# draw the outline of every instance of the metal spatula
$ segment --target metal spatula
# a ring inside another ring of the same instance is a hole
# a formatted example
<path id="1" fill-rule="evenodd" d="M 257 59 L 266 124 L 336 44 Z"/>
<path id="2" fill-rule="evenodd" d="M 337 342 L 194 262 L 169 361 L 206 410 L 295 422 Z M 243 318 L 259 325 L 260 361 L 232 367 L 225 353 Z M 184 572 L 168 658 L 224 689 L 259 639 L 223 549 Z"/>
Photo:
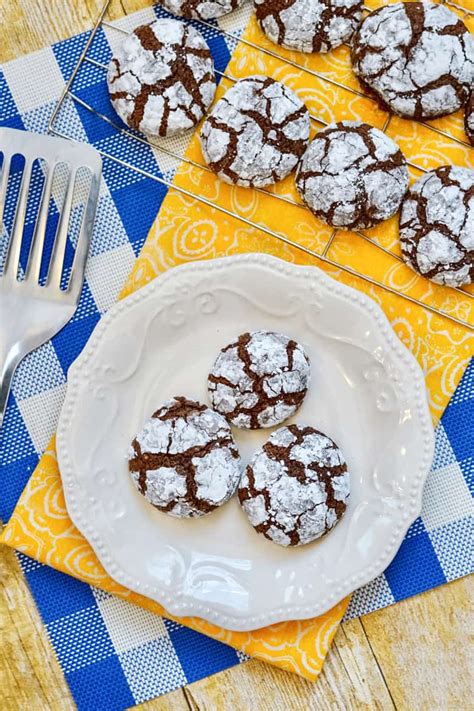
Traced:
<path id="1" fill-rule="evenodd" d="M 19 362 L 30 352 L 51 338 L 70 320 L 76 309 L 81 291 L 98 198 L 101 172 L 101 157 L 93 147 L 60 138 L 34 134 L 9 128 L 0 128 L 0 149 L 3 159 L 0 181 L 0 234 L 3 229 L 7 192 L 12 182 L 10 171 L 13 157 L 24 157 L 24 165 L 20 187 L 17 195 L 11 232 L 3 272 L 0 278 L 0 427 L 3 420 L 12 377 Z M 36 210 L 33 234 L 24 273 L 20 270 L 20 256 L 25 238 L 25 220 L 32 187 L 32 170 L 35 163 L 40 165 L 44 175 L 42 193 Z M 64 273 L 66 248 L 70 232 L 78 173 L 82 168 L 81 175 L 89 175 L 69 280 Z M 58 170 L 62 171 L 64 186 L 62 204 L 57 207 L 59 214 L 49 265 L 45 263 L 47 224 L 50 219 L 53 185 L 57 179 Z M 47 277 L 40 284 L 40 273 L 46 269 Z"/>

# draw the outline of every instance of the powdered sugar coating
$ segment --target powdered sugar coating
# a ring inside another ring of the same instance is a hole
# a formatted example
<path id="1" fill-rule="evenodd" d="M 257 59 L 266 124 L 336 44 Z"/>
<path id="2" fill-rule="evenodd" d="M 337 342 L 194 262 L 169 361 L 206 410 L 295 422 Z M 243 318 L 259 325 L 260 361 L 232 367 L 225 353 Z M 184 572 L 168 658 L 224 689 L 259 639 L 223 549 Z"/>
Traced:
<path id="1" fill-rule="evenodd" d="M 474 145 L 474 90 L 470 92 L 470 96 L 465 108 L 465 131 L 468 138 L 472 145 Z"/>
<path id="2" fill-rule="evenodd" d="M 354 229 L 368 228 L 392 216 L 398 209 L 408 186 L 408 172 L 405 159 L 398 146 L 381 131 L 361 122 L 344 121 L 329 126 L 318 133 L 307 149 L 299 165 L 296 177 L 296 184 L 301 197 L 318 218 L 335 227 L 344 227 Z"/>
<path id="3" fill-rule="evenodd" d="M 255 7 L 257 20 L 268 38 L 275 43 L 287 48 L 309 53 L 316 52 L 327 52 L 349 40 L 361 19 L 363 4 L 362 0 L 255 0 Z"/>
<path id="4" fill-rule="evenodd" d="M 160 19 L 148 25 L 142 25 L 127 36 L 109 64 L 107 79 L 111 101 L 120 118 L 131 127 L 151 135 L 170 136 L 182 133 L 196 126 L 213 100 L 216 88 L 213 63 L 209 48 L 202 36 L 194 27 L 172 19 Z"/>
<path id="5" fill-rule="evenodd" d="M 310 126 L 309 112 L 306 107 L 285 84 L 263 76 L 254 76 L 237 81 L 216 104 L 203 125 L 200 138 L 204 158 L 213 171 L 223 180 L 229 183 L 245 186 L 262 187 L 276 182 L 287 176 L 296 166 L 308 143 Z"/>
<path id="6" fill-rule="evenodd" d="M 178 17 L 184 17 L 189 19 L 208 20 L 219 18 L 229 13 L 241 6 L 242 0 L 160 0 L 160 4 L 169 12 Z"/>
<path id="7" fill-rule="evenodd" d="M 240 477 L 240 458 L 227 421 L 222 415 L 199 403 L 178 396 L 163 405 L 145 424 L 134 440 L 129 452 L 129 470 L 135 486 L 153 506 L 173 516 L 182 517 L 198 517 L 208 513 L 228 501 L 237 487 Z"/>
<path id="8" fill-rule="evenodd" d="M 352 43 L 352 61 L 354 71 L 364 83 L 374 91 L 382 102 L 398 115 L 410 118 L 425 119 L 446 115 L 458 110 L 466 100 L 468 92 L 474 81 L 474 38 L 459 17 L 443 5 L 426 2 L 407 2 L 386 6 L 374 11 L 365 18 L 354 35 Z"/>
<path id="9" fill-rule="evenodd" d="M 403 257 L 410 267 L 424 276 L 437 283 L 455 287 L 472 283 L 474 279 L 474 170 L 453 166 L 444 166 L 427 173 L 411 187 L 402 206 L 400 222 L 400 238 Z"/>
<path id="10" fill-rule="evenodd" d="M 303 401 L 309 384 L 310 372 L 309 360 L 302 346 L 282 334 L 262 330 L 242 334 L 237 340 L 221 350 L 211 370 L 208 381 L 209 396 L 213 407 L 237 427 L 248 429 L 266 428 L 280 424 L 294 414 Z"/>
<path id="11" fill-rule="evenodd" d="M 350 492 L 350 477 L 344 457 L 334 441 L 314 428 L 294 425 L 279 429 L 271 435 L 267 443 L 255 454 L 242 477 L 239 487 L 239 500 L 252 526 L 270 540 L 284 546 L 302 545 L 315 540 L 325 534 L 336 525 L 345 511 Z"/>

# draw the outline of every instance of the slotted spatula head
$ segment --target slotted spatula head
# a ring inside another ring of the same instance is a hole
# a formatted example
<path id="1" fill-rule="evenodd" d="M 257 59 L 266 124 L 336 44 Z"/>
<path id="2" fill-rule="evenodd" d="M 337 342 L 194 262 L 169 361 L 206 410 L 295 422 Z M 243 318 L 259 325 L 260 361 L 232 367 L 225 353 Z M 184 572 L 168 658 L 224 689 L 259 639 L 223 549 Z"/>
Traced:
<path id="1" fill-rule="evenodd" d="M 25 355 L 48 340 L 64 326 L 74 314 L 81 292 L 99 193 L 101 170 L 100 154 L 91 146 L 60 138 L 35 134 L 8 128 L 0 128 L 0 153 L 3 159 L 0 180 L 0 231 L 4 230 L 4 213 L 12 180 L 11 171 L 12 160 L 18 156 L 24 161 L 21 181 L 13 211 L 14 216 L 10 234 L 4 238 L 8 241 L 3 271 L 0 282 L 0 426 L 2 421 L 13 374 L 17 365 Z M 25 220 L 33 188 L 32 173 L 35 162 L 40 166 L 44 177 L 41 194 L 33 220 L 34 227 L 26 263 L 20 265 L 20 257 L 26 243 Z M 79 173 L 87 188 L 83 197 L 78 226 L 77 209 L 74 215 L 76 234 L 74 256 L 69 271 L 65 275 L 65 258 L 77 194 Z M 56 206 L 58 218 L 52 245 L 48 244 L 47 227 L 54 198 L 53 188 L 60 172 L 64 185 L 62 200 Z M 46 269 L 46 273 L 40 283 L 41 271 Z"/>

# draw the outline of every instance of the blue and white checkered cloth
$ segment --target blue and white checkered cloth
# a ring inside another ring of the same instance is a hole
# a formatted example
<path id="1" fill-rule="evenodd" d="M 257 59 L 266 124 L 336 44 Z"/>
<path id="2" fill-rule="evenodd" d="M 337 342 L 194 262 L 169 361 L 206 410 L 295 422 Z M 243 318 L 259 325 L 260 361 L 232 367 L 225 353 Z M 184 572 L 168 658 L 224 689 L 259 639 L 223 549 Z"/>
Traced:
<path id="1" fill-rule="evenodd" d="M 20 562 L 79 710 L 120 710 L 159 695 L 245 660 L 246 656 L 218 642 L 76 580 L 20 555 Z M 165 186 L 107 159 L 84 289 L 77 313 L 65 329 L 23 362 L 16 374 L 0 440 L 0 515 L 6 523 L 40 456 L 55 429 L 65 390 L 67 369 L 81 351 L 99 318 L 115 301 L 145 239 L 166 192 Z M 472 571 L 472 483 L 474 468 L 474 366 L 471 362 L 437 429 L 435 461 L 426 485 L 422 515 L 410 529 L 398 555 L 385 573 L 353 596 L 346 618 L 361 615 L 464 575 Z M 53 107 L 87 40 L 85 33 L 0 67 L 0 125 L 45 133 Z M 57 128 L 156 175 L 171 179 L 178 162 L 123 136 L 99 118 L 69 100 L 60 113 Z M 108 100 L 104 70 L 85 62 L 71 88 L 76 96 L 116 121 Z M 87 56 L 106 64 L 121 34 L 109 27 L 99 30 Z M 224 72 L 235 42 L 208 28 L 203 32 L 212 49 L 217 69 Z M 241 11 L 220 21 L 225 29 L 239 35 L 249 11 Z M 116 23 L 125 30 L 154 18 L 152 8 Z M 4 234 L 0 236 L 0 258 L 5 249 L 11 215 L 6 213 Z M 172 140 L 168 147 L 182 155 L 187 139 Z M 58 211 L 52 209 L 52 228 Z"/>

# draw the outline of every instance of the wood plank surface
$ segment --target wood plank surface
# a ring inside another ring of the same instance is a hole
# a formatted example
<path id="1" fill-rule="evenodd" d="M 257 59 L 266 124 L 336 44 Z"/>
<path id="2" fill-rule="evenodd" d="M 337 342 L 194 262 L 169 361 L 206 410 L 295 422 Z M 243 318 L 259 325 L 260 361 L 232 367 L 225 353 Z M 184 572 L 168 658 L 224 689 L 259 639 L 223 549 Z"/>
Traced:
<path id="1" fill-rule="evenodd" d="M 288 710 L 348 711 L 354 709 L 400 709 L 404 711 L 469 711 L 474 697 L 474 679 L 470 657 L 474 624 L 472 610 L 474 584 L 472 578 L 454 582 L 365 617 L 341 625 L 319 680 L 313 684 L 296 676 L 256 661 L 251 661 L 139 706 L 146 711 L 193 711 Z M 0 706 L 3 711 L 43 710 L 68 711 L 75 706 L 13 551 L 2 547 L 0 553 Z M 7 61 L 89 28 L 103 5 L 102 0 L 0 0 L 0 62 Z M 148 0 L 113 0 L 110 15 L 115 18 L 149 5 Z"/>

